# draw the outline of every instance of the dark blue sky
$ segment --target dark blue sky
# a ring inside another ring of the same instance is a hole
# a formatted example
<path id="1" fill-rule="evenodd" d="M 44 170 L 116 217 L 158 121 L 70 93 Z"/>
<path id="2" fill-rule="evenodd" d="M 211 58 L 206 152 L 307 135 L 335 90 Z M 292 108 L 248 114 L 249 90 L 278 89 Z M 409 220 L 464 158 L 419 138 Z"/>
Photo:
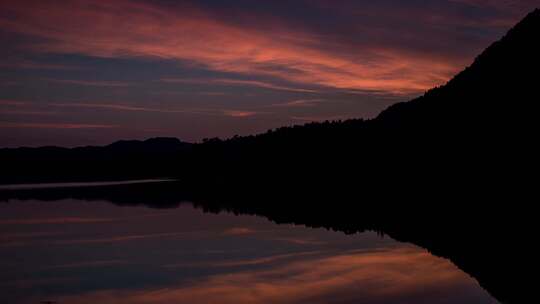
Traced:
<path id="1" fill-rule="evenodd" d="M 476 55 L 535 7 L 540 5 L 540 1 L 448 0 L 416 1 L 332 1 L 328 0 L 268 1 L 149 1 L 126 0 L 112 1 L 83 0 L 52 1 L 1 0 L 0 8 L 0 147 L 53 145 L 72 146 L 108 143 L 120 139 L 174 136 L 187 141 L 197 141 L 205 137 L 241 135 L 265 131 L 270 128 L 313 121 L 373 116 L 392 103 L 409 99 L 436 85 L 442 84 L 472 61 Z"/>

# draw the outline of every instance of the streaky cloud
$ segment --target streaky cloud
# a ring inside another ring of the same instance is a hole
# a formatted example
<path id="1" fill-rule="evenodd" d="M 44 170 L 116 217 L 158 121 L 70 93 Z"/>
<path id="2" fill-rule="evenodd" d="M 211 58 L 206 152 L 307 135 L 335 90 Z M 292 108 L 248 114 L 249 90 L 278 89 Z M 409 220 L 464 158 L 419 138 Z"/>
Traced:
<path id="1" fill-rule="evenodd" d="M 206 11 L 193 5 L 180 10 L 172 10 L 158 5 L 129 0 L 107 2 L 86 0 L 68 1 L 61 5 L 51 1 L 28 1 L 4 1 L 0 8 L 12 17 L 0 17 L 0 25 L 7 31 L 40 38 L 30 45 L 33 51 L 50 53 L 71 54 L 110 58 L 157 58 L 177 61 L 183 64 L 196 65 L 215 71 L 272 77 L 291 82 L 340 89 L 374 90 L 398 94 L 418 93 L 444 82 L 461 67 L 454 62 L 446 60 L 435 61 L 429 57 L 419 55 L 396 48 L 365 44 L 352 53 L 344 54 L 328 50 L 325 36 L 319 36 L 301 29 L 292 29 L 277 23 L 271 32 L 255 27 L 245 27 L 216 18 Z M 227 82 L 231 84 L 256 85 L 277 89 L 286 89 L 255 82 Z M 261 18 L 260 23 L 274 22 Z"/>

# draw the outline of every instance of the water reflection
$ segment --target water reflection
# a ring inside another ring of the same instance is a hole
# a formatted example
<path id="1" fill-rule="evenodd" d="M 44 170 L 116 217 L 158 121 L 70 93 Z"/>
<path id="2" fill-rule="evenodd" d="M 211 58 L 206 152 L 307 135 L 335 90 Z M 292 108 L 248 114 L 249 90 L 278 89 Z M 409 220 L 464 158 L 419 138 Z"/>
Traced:
<path id="1" fill-rule="evenodd" d="M 447 260 L 433 256 L 423 249 L 369 233 L 351 235 L 291 225 L 276 225 L 263 218 L 228 214 L 207 214 L 189 205 L 182 205 L 178 208 L 163 210 L 140 207 L 120 207 L 104 202 L 88 202 L 69 199 L 53 202 L 27 201 L 11 201 L 0 206 L 0 303 L 38 303 L 42 301 L 54 301 L 61 303 L 497 303 L 477 283 Z"/>

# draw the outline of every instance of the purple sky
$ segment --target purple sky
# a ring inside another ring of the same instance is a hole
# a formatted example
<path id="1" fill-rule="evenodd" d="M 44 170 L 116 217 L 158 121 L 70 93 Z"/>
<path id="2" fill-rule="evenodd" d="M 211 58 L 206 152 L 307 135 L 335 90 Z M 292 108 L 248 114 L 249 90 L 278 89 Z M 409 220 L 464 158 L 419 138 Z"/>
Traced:
<path id="1" fill-rule="evenodd" d="M 343 1 L 318 0 L 278 1 L 148 1 L 126 0 L 111 1 L 83 0 L 50 1 L 0 0 L 0 147 L 55 145 L 70 146 L 110 143 L 115 140 L 164 136 L 174 136 L 187 141 L 198 141 L 205 137 L 242 135 L 265 131 L 270 128 L 314 121 L 373 116 L 392 103 L 409 99 L 434 86 L 445 83 L 451 76 L 472 62 L 475 56 L 534 8 L 540 6 L 540 1 L 421 0 Z"/>

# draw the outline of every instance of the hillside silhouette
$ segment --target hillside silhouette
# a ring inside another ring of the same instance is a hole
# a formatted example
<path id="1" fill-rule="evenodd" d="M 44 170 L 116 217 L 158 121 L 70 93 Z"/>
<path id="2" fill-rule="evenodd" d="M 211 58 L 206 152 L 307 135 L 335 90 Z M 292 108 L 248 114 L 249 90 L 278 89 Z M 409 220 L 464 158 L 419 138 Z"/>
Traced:
<path id="1" fill-rule="evenodd" d="M 411 101 L 393 105 L 371 120 L 360 119 L 307 124 L 303 126 L 285 127 L 262 134 L 228 139 L 209 139 L 200 144 L 187 144 L 168 139 L 172 146 L 148 144 L 158 148 L 139 153 L 127 143 L 120 143 L 119 153 L 111 153 L 111 147 L 70 149 L 50 148 L 1 150 L 0 156 L 8 169 L 2 173 L 0 182 L 163 177 L 176 177 L 182 184 L 171 190 L 172 198 L 153 187 L 122 192 L 103 189 L 44 190 L 30 193 L 12 192 L 1 194 L 10 198 L 31 198 L 38 193 L 52 199 L 60 197 L 111 197 L 112 202 L 129 203 L 135 192 L 138 199 L 149 198 L 145 204 L 164 207 L 174 206 L 177 202 L 190 200 L 210 211 L 222 210 L 262 215 L 279 222 L 290 222 L 351 232 L 368 229 L 382 232 L 396 239 L 414 243 L 449 259 L 472 276 L 502 303 L 522 303 L 535 297 L 531 281 L 536 223 L 538 152 L 537 144 L 540 56 L 540 10 L 536 9 L 476 58 L 473 63 L 443 86 L 431 90 Z"/>
<path id="2" fill-rule="evenodd" d="M 194 146 L 189 164 L 193 167 L 184 178 L 195 182 L 199 177 L 205 184 L 214 183 L 227 189 L 237 186 L 244 188 L 289 185 L 321 186 L 354 187 L 365 196 L 380 197 L 390 193 L 389 189 L 410 194 L 417 198 L 427 198 L 438 195 L 445 199 L 459 198 L 462 194 L 513 198 L 534 186 L 529 174 L 536 173 L 537 162 L 535 138 L 537 134 L 539 92 L 537 88 L 540 66 L 540 10 L 535 10 L 498 41 L 477 57 L 473 64 L 443 86 L 430 90 L 423 96 L 408 102 L 392 105 L 373 120 L 351 120 L 308 124 L 304 126 L 286 127 L 255 136 L 238 137 L 223 141 L 216 139 Z"/>

